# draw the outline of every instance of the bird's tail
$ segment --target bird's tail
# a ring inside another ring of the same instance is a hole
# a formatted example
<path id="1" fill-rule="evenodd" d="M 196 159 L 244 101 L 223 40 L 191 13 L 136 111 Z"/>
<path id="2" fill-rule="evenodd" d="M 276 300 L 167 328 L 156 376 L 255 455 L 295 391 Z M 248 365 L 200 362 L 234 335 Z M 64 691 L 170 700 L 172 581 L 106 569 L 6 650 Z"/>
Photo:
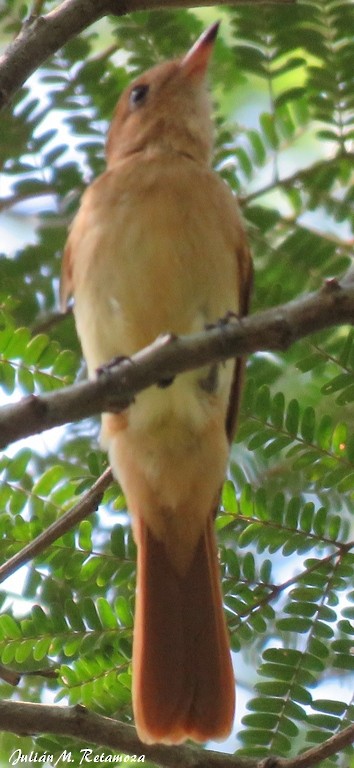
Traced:
<path id="1" fill-rule="evenodd" d="M 230 732 L 234 717 L 235 687 L 226 624 L 223 610 L 216 542 L 211 515 L 197 546 L 191 563 L 185 575 L 178 575 L 172 566 L 162 542 L 156 539 L 141 518 L 135 521 L 135 535 L 138 547 L 138 574 L 133 653 L 133 700 L 135 720 L 139 737 L 146 743 L 179 743 L 188 738 L 202 743 L 210 739 L 225 739 Z"/>

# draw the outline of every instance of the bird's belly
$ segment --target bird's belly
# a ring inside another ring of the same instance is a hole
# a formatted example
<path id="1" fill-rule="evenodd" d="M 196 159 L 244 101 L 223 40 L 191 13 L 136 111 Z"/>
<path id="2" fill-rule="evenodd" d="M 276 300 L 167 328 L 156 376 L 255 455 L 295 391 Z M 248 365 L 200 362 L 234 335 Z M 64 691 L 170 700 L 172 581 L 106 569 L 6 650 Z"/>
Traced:
<path id="1" fill-rule="evenodd" d="M 233 244 L 217 224 L 205 230 L 205 212 L 201 208 L 187 214 L 183 200 L 170 190 L 169 205 L 162 206 L 161 191 L 157 190 L 150 198 L 122 200 L 115 218 L 91 228 L 87 238 L 86 267 L 91 279 L 86 279 L 83 269 L 76 279 L 75 308 L 76 323 L 91 377 L 97 368 L 117 356 L 131 356 L 145 346 L 152 343 L 159 334 L 192 334 L 203 330 L 207 324 L 216 322 L 229 311 L 238 312 L 238 277 Z M 168 388 L 154 386 L 139 394 L 127 415 L 126 424 L 134 435 L 149 434 L 163 452 L 166 446 L 175 446 L 175 453 L 188 449 L 188 441 L 196 441 L 217 408 L 223 424 L 228 406 L 234 362 L 217 366 L 215 377 L 209 367 L 178 375 Z M 214 215 L 212 207 L 209 216 L 211 223 Z M 100 308 L 100 312 L 93 311 L 95 304 Z M 81 247 L 85 250 L 86 243 L 81 240 Z"/>
<path id="2" fill-rule="evenodd" d="M 115 238 L 120 244 L 98 240 L 94 248 L 90 242 L 93 254 L 86 267 L 91 279 L 79 279 L 75 295 L 75 314 L 78 331 L 91 376 L 97 367 L 120 355 L 130 356 L 145 346 L 153 342 L 159 334 L 172 333 L 179 335 L 196 333 L 203 330 L 207 324 L 216 322 L 230 310 L 237 312 L 237 277 L 234 258 L 224 258 L 225 244 L 220 237 L 211 242 L 201 238 L 198 246 L 184 237 L 182 231 L 166 232 L 159 217 L 155 226 L 146 237 L 146 229 L 141 221 L 139 226 L 132 226 L 131 217 L 126 217 L 120 229 L 125 235 Z M 95 306 L 100 306 L 100 312 L 95 311 Z"/>

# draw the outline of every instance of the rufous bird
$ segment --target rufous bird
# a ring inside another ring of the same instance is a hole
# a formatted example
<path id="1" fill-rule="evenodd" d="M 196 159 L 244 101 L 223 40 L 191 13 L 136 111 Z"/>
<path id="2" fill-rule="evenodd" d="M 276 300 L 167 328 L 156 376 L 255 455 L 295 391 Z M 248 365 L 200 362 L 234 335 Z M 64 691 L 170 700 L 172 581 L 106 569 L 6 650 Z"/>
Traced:
<path id="1" fill-rule="evenodd" d="M 130 357 L 162 333 L 193 334 L 231 313 L 241 316 L 247 312 L 252 272 L 248 244 L 233 193 L 211 168 L 213 132 L 206 74 L 219 25 L 214 23 L 182 58 L 160 64 L 138 77 L 121 95 L 107 138 L 107 170 L 88 188 L 72 226 L 64 254 L 62 282 L 62 304 L 73 294 L 76 325 L 91 378 L 98 369 L 116 356 Z M 137 552 L 137 581 L 133 655 L 133 708 L 138 735 L 143 742 L 179 743 L 188 738 L 201 742 L 228 737 L 234 718 L 235 685 L 222 597 L 214 523 L 236 421 L 242 376 L 242 361 L 238 359 L 181 374 L 168 387 L 150 386 L 121 414 L 103 413 L 101 438 L 132 515 Z"/>

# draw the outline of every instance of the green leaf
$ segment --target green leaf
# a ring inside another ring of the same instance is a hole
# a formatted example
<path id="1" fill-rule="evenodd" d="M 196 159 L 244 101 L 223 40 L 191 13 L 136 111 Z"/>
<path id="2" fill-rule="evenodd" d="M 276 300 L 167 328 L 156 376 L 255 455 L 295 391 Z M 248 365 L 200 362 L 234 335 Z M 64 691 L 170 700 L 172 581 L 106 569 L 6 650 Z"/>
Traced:
<path id="1" fill-rule="evenodd" d="M 80 522 L 79 531 L 79 545 L 81 549 L 91 552 L 92 550 L 92 526 L 89 520 L 84 520 Z"/>
<path id="2" fill-rule="evenodd" d="M 293 436 L 297 435 L 299 425 L 300 411 L 299 403 L 295 398 L 289 402 L 287 409 L 285 422 L 285 426 L 288 432 Z"/>
<path id="3" fill-rule="evenodd" d="M 131 611 L 128 603 L 126 599 L 119 595 L 115 603 L 115 609 L 119 623 L 122 627 L 131 627 L 133 624 Z"/>
<path id="4" fill-rule="evenodd" d="M 33 656 L 36 661 L 40 661 L 45 658 L 49 650 L 51 642 L 51 637 L 43 637 L 36 642 L 33 649 Z"/>
<path id="5" fill-rule="evenodd" d="M 65 615 L 68 620 L 70 625 L 74 631 L 84 631 L 85 627 L 78 605 L 72 600 L 67 599 L 65 602 Z"/>
<path id="6" fill-rule="evenodd" d="M 100 596 L 97 601 L 97 611 L 103 627 L 106 629 L 117 629 L 117 622 L 115 614 L 112 608 L 106 599 Z"/>
<path id="7" fill-rule="evenodd" d="M 26 349 L 23 356 L 23 361 L 28 364 L 35 365 L 41 356 L 48 346 L 49 340 L 47 336 L 43 334 L 39 334 L 31 339 L 27 345 Z"/>
<path id="8" fill-rule="evenodd" d="M 0 632 L 2 637 L 10 639 L 14 639 L 21 638 L 21 632 L 18 625 L 11 615 L 7 614 L 2 614 L 0 617 Z"/>
<path id="9" fill-rule="evenodd" d="M 111 533 L 111 546 L 112 554 L 121 559 L 125 559 L 125 531 L 123 526 L 119 525 L 115 525 Z"/>
<path id="10" fill-rule="evenodd" d="M 222 504 L 225 510 L 226 510 L 230 513 L 237 514 L 238 512 L 238 504 L 236 496 L 234 484 L 228 480 L 223 484 L 222 495 Z"/>
<path id="11" fill-rule="evenodd" d="M 265 137 L 268 144 L 271 148 L 275 150 L 278 148 L 279 144 L 277 133 L 275 127 L 275 122 L 274 118 L 271 114 L 267 113 L 263 113 L 260 117 L 260 123 Z"/>
<path id="12" fill-rule="evenodd" d="M 308 443 L 312 443 L 314 439 L 315 429 L 315 410 L 310 406 L 304 410 L 301 421 L 301 434 L 304 440 L 308 442 Z"/>

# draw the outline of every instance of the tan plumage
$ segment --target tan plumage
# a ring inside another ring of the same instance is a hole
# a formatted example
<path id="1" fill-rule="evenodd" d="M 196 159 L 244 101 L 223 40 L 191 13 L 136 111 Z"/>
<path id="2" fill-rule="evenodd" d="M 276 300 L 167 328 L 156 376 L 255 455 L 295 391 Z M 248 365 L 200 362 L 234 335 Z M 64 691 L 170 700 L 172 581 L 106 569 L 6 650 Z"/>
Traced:
<path id="1" fill-rule="evenodd" d="M 164 332 L 183 334 L 197 332 L 231 312 L 246 314 L 251 283 L 251 261 L 233 194 L 209 167 L 212 144 L 212 129 L 205 75 L 218 26 L 214 24 L 182 59 L 159 65 L 137 79 L 123 94 L 117 107 L 107 141 L 107 171 L 87 189 L 69 236 L 63 260 L 62 301 L 74 294 L 76 325 L 91 377 L 97 368 L 118 355 L 131 355 Z M 226 737 L 232 726 L 234 707 L 234 682 L 223 609 L 213 520 L 228 459 L 229 445 L 235 425 L 242 374 L 241 361 L 230 361 L 224 365 L 182 374 L 167 388 L 152 387 L 138 396 L 135 403 L 122 415 L 104 414 L 102 418 L 102 444 L 107 448 L 114 473 L 122 485 L 133 520 L 134 533 L 138 548 L 138 576 L 133 656 L 133 706 L 139 737 L 146 742 L 178 743 L 189 737 L 199 741 Z"/>

